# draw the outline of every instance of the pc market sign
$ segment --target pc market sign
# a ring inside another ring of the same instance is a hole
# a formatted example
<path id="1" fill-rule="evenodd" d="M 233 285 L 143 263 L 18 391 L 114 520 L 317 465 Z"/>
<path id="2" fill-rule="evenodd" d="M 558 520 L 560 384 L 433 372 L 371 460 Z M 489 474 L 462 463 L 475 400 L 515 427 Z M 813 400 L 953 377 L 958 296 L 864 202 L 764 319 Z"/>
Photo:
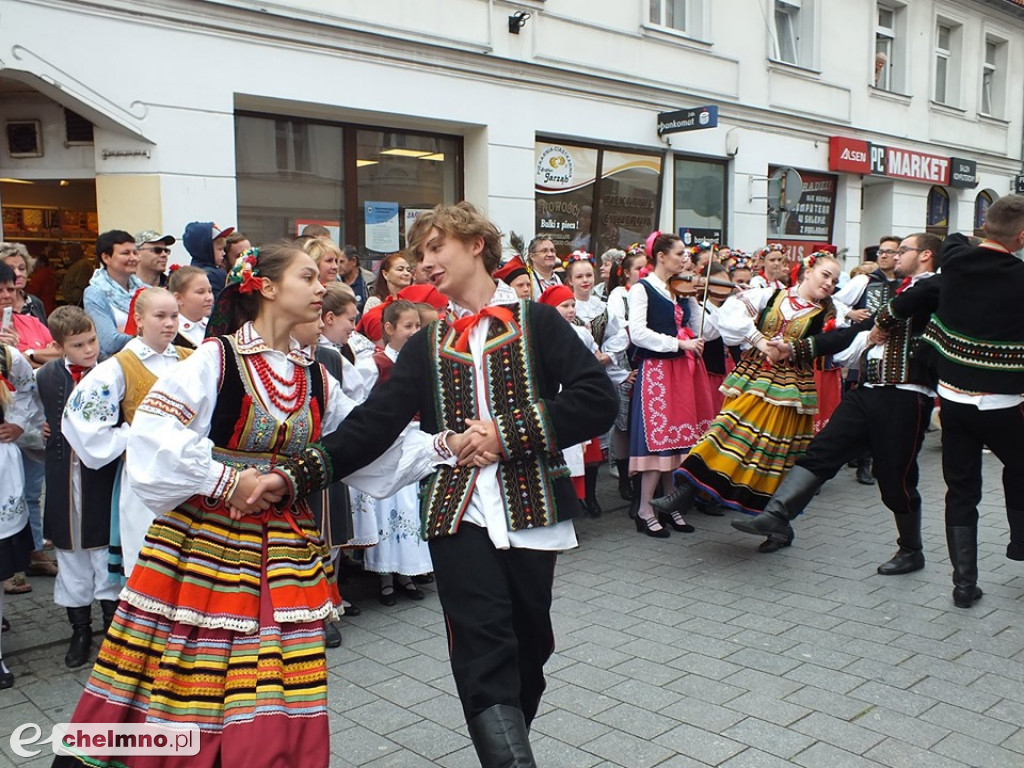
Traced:
<path id="1" fill-rule="evenodd" d="M 693 108 L 683 109 L 659 114 L 657 120 L 657 133 L 659 137 L 669 134 L 718 127 L 718 106 L 705 106 Z"/>

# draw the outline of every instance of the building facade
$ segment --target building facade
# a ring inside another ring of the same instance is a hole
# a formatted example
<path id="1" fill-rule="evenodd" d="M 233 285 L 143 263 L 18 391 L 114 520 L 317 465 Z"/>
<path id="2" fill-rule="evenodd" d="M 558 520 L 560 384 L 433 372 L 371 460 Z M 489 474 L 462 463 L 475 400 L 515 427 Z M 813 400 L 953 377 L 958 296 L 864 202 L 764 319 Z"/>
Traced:
<path id="1" fill-rule="evenodd" d="M 400 249 L 407 224 L 424 208 L 465 198 L 482 206 L 505 232 L 551 234 L 562 251 L 581 246 L 597 252 L 641 239 L 655 226 L 748 249 L 783 240 L 794 254 L 831 242 L 855 255 L 884 234 L 975 230 L 992 200 L 1011 191 L 1021 169 L 1024 90 L 1012 72 L 1024 71 L 1024 8 L 1018 0 L 885 0 L 844 3 L 815 0 L 388 0 L 257 2 L 250 0 L 0 0 L 0 113 L 7 133 L 0 147 L 0 194 L 5 239 L 20 239 L 59 256 L 108 228 L 157 229 L 177 235 L 193 219 L 238 226 L 256 242 L 294 234 L 307 223 L 323 223 L 371 256 Z"/>

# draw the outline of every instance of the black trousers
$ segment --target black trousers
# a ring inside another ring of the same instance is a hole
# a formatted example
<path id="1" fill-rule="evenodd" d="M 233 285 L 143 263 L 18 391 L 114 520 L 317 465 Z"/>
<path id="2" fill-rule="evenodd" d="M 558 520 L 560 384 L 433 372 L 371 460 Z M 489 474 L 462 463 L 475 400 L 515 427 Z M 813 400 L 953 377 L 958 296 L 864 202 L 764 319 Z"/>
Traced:
<path id="1" fill-rule="evenodd" d="M 848 461 L 869 452 L 874 457 L 874 469 L 883 503 L 895 514 L 918 514 L 921 509 L 921 499 L 917 489 L 919 474 L 917 458 L 933 406 L 933 400 L 919 393 L 889 386 L 885 387 L 859 387 L 846 393 L 825 427 L 810 443 L 807 453 L 795 463 L 812 472 L 824 482 L 834 477 Z"/>
<path id="2" fill-rule="evenodd" d="M 1024 409 L 1020 407 L 983 411 L 974 406 L 941 399 L 943 473 L 947 488 L 946 499 L 946 526 L 976 526 L 978 519 L 977 505 L 982 495 L 982 450 L 986 445 L 1003 465 L 1002 477 L 1011 541 L 1024 543 Z"/>
<path id="3" fill-rule="evenodd" d="M 497 550 L 492 544 L 485 529 L 463 522 L 455 535 L 431 539 L 429 544 L 438 593 L 445 617 L 452 671 L 467 721 L 491 706 L 502 704 L 521 708 L 528 726 L 536 714 L 545 685 L 543 667 L 555 648 L 550 613 L 556 552 L 522 549 Z"/>

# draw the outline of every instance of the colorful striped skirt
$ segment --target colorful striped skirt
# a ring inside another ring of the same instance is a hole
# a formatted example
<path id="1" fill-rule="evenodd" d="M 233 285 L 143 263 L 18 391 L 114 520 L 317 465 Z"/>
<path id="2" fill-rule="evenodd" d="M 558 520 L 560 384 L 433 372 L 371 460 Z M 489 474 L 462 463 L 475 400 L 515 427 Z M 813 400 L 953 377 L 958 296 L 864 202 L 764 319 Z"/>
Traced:
<path id="1" fill-rule="evenodd" d="M 756 392 L 748 392 L 725 400 L 722 410 L 704 437 L 688 454 L 679 471 L 693 485 L 711 495 L 722 505 L 755 515 L 762 511 L 786 473 L 805 452 L 813 436 L 814 414 L 800 412 L 796 407 L 775 405 Z"/>
<path id="2" fill-rule="evenodd" d="M 154 521 L 73 717 L 73 722 L 185 724 L 201 728 L 201 752 L 193 757 L 78 758 L 84 765 L 120 768 L 243 766 L 249 768 L 286 765 L 329 766 L 329 729 L 326 706 L 327 677 L 322 618 L 336 606 L 336 590 L 330 587 L 328 565 L 315 541 L 310 540 L 308 511 L 230 521 L 222 508 L 192 501 Z M 325 611 L 323 595 L 330 595 Z"/>

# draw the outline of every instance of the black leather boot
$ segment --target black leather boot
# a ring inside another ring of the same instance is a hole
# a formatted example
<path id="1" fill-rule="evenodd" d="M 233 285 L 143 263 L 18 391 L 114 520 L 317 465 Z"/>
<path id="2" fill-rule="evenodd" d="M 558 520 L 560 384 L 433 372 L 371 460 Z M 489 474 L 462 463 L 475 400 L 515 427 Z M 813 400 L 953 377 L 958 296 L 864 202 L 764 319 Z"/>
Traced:
<path id="1" fill-rule="evenodd" d="M 1007 546 L 1006 558 L 1017 561 L 1024 561 L 1024 511 L 1020 511 L 1007 509 L 1007 515 L 1010 532 L 1010 541 Z"/>
<path id="2" fill-rule="evenodd" d="M 88 661 L 92 640 L 91 615 L 91 606 L 66 608 L 68 618 L 72 628 L 72 634 L 67 652 L 65 656 L 65 663 L 68 668 L 76 668 L 82 666 Z"/>
<path id="3" fill-rule="evenodd" d="M 768 540 L 759 549 L 765 553 L 790 545 L 796 536 L 789 522 L 801 514 L 822 484 L 820 479 L 812 472 L 796 465 L 788 472 L 767 504 L 763 513 L 753 517 L 745 517 L 732 521 L 732 525 L 735 529 L 755 535 L 767 536 Z"/>
<path id="4" fill-rule="evenodd" d="M 103 619 L 103 628 L 104 634 L 106 634 L 112 622 L 118 606 L 118 601 L 114 600 L 99 600 Z"/>
<path id="5" fill-rule="evenodd" d="M 468 722 L 468 729 L 482 768 L 537 768 L 529 742 L 528 733 L 522 709 L 508 705 L 494 705 L 483 711 Z"/>
<path id="6" fill-rule="evenodd" d="M 921 535 L 921 514 L 919 510 L 915 513 L 896 514 L 894 517 L 898 533 L 898 552 L 888 561 L 878 566 L 877 572 L 882 575 L 902 575 L 923 569 L 925 565 Z"/>
<path id="7" fill-rule="evenodd" d="M 631 481 L 629 474 L 629 460 L 617 460 L 615 462 L 618 472 L 618 490 L 622 499 L 628 501 L 632 501 L 634 497 Z"/>
<path id="8" fill-rule="evenodd" d="M 869 455 L 858 458 L 857 462 L 856 477 L 857 482 L 864 485 L 875 485 L 876 481 L 872 474 L 872 457 Z"/>
<path id="9" fill-rule="evenodd" d="M 950 560 L 953 567 L 953 601 L 958 608 L 968 608 L 983 596 L 982 590 L 977 587 L 977 526 L 947 526 L 946 531 Z"/>
<path id="10" fill-rule="evenodd" d="M 588 514 L 592 519 L 601 516 L 602 510 L 596 498 L 596 487 L 598 472 L 598 465 L 592 464 L 585 467 L 584 483 L 585 489 L 585 506 Z"/>
<path id="11" fill-rule="evenodd" d="M 684 479 L 681 484 L 671 493 L 665 496 L 653 499 L 650 504 L 656 513 L 670 514 L 675 511 L 685 515 L 692 509 L 695 499 L 695 493 L 692 485 Z"/>

